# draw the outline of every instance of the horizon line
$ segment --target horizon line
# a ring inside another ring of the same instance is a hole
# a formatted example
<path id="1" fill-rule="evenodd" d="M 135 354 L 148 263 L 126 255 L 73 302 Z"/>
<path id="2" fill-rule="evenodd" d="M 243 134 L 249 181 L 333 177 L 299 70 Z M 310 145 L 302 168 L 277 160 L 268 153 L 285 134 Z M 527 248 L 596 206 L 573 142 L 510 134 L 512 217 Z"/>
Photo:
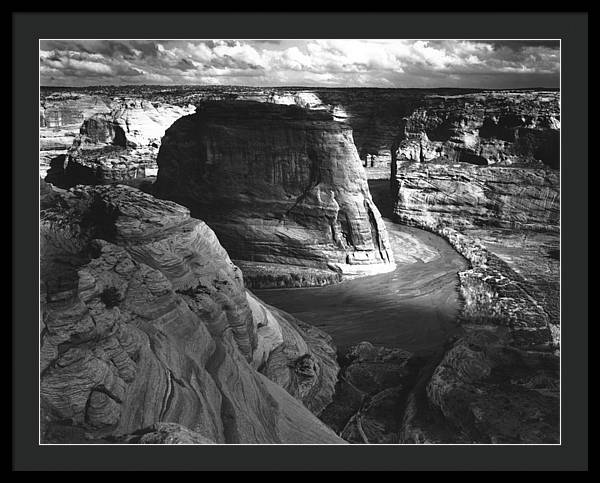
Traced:
<path id="1" fill-rule="evenodd" d="M 198 88 L 219 87 L 223 88 L 228 87 L 261 88 L 290 88 L 313 89 L 386 89 L 391 90 L 395 89 L 412 90 L 433 90 L 437 89 L 460 90 L 537 90 L 541 89 L 556 90 L 560 90 L 560 87 L 541 86 L 525 87 L 453 87 L 447 86 L 425 87 L 392 87 L 370 86 L 320 86 L 298 85 L 258 85 L 236 84 L 124 84 L 120 85 L 112 84 L 101 84 L 77 86 L 69 85 L 40 85 L 40 88 L 80 89 L 91 88 L 103 88 L 107 87 L 122 88 L 145 87 L 194 87 Z"/>

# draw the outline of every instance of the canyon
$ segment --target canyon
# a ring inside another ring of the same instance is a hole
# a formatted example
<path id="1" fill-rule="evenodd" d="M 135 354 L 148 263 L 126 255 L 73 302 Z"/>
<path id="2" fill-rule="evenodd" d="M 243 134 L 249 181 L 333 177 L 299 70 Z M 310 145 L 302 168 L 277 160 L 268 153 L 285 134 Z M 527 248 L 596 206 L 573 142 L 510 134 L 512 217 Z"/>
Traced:
<path id="1" fill-rule="evenodd" d="M 560 287 L 560 93 L 551 90 L 371 89 L 110 86 L 80 89 L 42 88 L 40 103 L 41 275 L 42 286 L 41 359 L 42 440 L 46 442 L 123 442 L 135 444 L 296 443 L 336 444 L 348 443 L 555 443 L 559 441 Z"/>

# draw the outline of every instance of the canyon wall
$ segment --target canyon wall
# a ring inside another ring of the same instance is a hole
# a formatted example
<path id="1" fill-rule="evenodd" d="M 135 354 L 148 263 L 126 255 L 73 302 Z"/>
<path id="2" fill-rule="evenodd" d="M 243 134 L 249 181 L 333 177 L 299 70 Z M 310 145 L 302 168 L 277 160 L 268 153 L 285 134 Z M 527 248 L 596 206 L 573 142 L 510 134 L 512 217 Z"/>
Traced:
<path id="1" fill-rule="evenodd" d="M 112 110 L 112 105 L 128 101 L 143 102 L 186 109 L 209 100 L 230 100 L 253 101 L 296 106 L 330 113 L 334 119 L 351 125 L 355 144 L 369 178 L 388 178 L 392 158 L 420 159 L 421 154 L 427 160 L 440 157 L 456 161 L 483 163 L 511 163 L 526 154 L 529 160 L 539 160 L 556 169 L 560 126 L 559 92 L 551 90 L 488 91 L 473 89 L 410 89 L 268 88 L 237 86 L 101 86 L 84 88 L 41 88 L 41 135 L 43 156 L 49 160 L 53 152 L 44 150 L 58 142 L 64 150 L 69 147 L 84 120 L 96 114 L 106 114 Z M 62 129 L 61 122 L 70 123 Z M 407 134 L 399 140 L 398 133 Z"/>
<path id="2" fill-rule="evenodd" d="M 337 443 L 344 442 L 315 417 L 331 401 L 338 368 L 330 337 L 263 303 L 245 290 L 240 270 L 233 264 L 206 223 L 190 217 L 187 209 L 169 201 L 160 201 L 132 187 L 118 185 L 75 188 L 65 192 L 42 183 L 41 204 L 41 364 L 42 442 L 71 442 L 75 433 L 86 441 L 198 442 L 233 443 Z"/>
<path id="3" fill-rule="evenodd" d="M 40 176 L 44 178 L 52 160 L 59 156 L 64 156 L 79 134 L 80 129 L 84 120 L 97 114 L 105 114 L 110 112 L 109 103 L 100 96 L 68 92 L 54 92 L 41 96 L 39 109 L 40 119 L 39 146 L 40 150 L 39 156 Z"/>
<path id="4" fill-rule="evenodd" d="M 342 442 L 315 414 L 350 442 L 452 443 L 555 443 L 559 441 L 560 254 L 559 93 L 554 91 L 500 91 L 359 89 L 161 88 L 142 86 L 91 88 L 82 93 L 59 92 L 41 96 L 41 172 L 53 161 L 47 180 L 66 188 L 79 184 L 138 183 L 159 172 L 156 185 L 146 187 L 163 201 L 124 186 L 78 187 L 65 192 L 42 183 L 42 274 L 41 375 L 43 440 L 72 443 L 73 431 L 92 441 L 226 443 L 247 442 L 301 443 Z M 346 354 L 339 382 L 334 348 L 328 335 L 257 299 L 247 287 L 295 287 L 333 283 L 344 277 L 390 270 L 394 267 L 385 227 L 369 193 L 365 178 L 390 176 L 396 220 L 438 233 L 469 261 L 470 268 L 459 273 L 461 298 L 460 330 L 441 352 L 425 360 L 403 352 L 361 344 Z"/>
<path id="5" fill-rule="evenodd" d="M 560 152 L 560 127 L 559 94 L 551 91 L 491 91 L 478 93 L 450 96 L 434 95 L 426 96 L 405 120 L 403 131 L 392 145 L 392 163 L 405 160 L 425 162 L 464 162 L 479 165 L 503 165 L 524 164 L 555 169 L 559 168 Z"/>
<path id="6" fill-rule="evenodd" d="M 443 442 L 514 443 L 555 443 L 559 441 L 559 379 L 560 312 L 558 308 L 559 292 L 559 262 L 555 254 L 559 249 L 559 173 L 549 168 L 482 166 L 465 163 L 455 163 L 397 161 L 393 187 L 395 198 L 394 214 L 399 221 L 430 230 L 443 237 L 470 262 L 470 269 L 458 273 L 463 307 L 458 321 L 461 331 L 434 365 L 422 375 L 412 394 L 403 420 L 400 440 L 409 443 Z"/>
<path id="7" fill-rule="evenodd" d="M 558 232 L 560 215 L 560 175 L 558 171 L 543 167 L 538 169 L 494 166 L 479 166 L 467 163 L 445 164 L 396 161 L 393 175 L 395 200 L 394 213 L 401 222 L 426 227 L 443 221 L 445 225 L 460 230 L 482 227 L 495 227 Z"/>
<path id="8" fill-rule="evenodd" d="M 195 111 L 193 106 L 176 106 L 142 99 L 110 98 L 83 96 L 61 100 L 45 99 L 45 106 L 42 111 L 41 144 L 42 171 L 47 173 L 47 181 L 62 187 L 69 187 L 79 184 L 107 184 L 117 182 L 130 182 L 135 179 L 155 176 L 157 171 L 156 158 L 164 131 L 176 120 Z"/>
<path id="9" fill-rule="evenodd" d="M 470 269 L 459 272 L 460 288 L 463 305 L 459 319 L 460 331 L 439 356 L 420 376 L 408 400 L 401 427 L 400 440 L 409 443 L 555 443 L 559 442 L 560 374 L 559 246 L 560 228 L 560 118 L 557 92 L 526 91 L 521 93 L 490 92 L 455 96 L 429 96 L 406 118 L 404 127 L 392 146 L 391 183 L 395 217 L 398 221 L 423 228 L 442 236 L 470 262 Z"/>
<path id="10" fill-rule="evenodd" d="M 203 103 L 196 114 L 182 118 L 169 128 L 163 140 L 158 157 L 159 172 L 154 189 L 157 196 L 175 201 L 190 208 L 193 215 L 204 219 L 215 231 L 232 258 L 243 260 L 244 267 L 251 263 L 270 264 L 285 273 L 293 272 L 296 265 L 300 269 L 330 270 L 349 275 L 388 271 L 394 268 L 393 259 L 384 224 L 371 198 L 365 176 L 353 141 L 351 127 L 333 120 L 331 114 L 296 107 L 245 101 Z"/>

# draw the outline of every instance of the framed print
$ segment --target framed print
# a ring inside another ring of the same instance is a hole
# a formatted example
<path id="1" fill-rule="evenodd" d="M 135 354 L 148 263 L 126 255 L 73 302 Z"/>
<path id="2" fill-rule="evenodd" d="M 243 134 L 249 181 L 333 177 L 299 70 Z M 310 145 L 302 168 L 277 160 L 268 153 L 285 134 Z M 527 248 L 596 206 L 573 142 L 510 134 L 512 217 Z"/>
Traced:
<path id="1" fill-rule="evenodd" d="M 587 192 L 581 181 L 587 179 L 587 17 L 583 14 L 216 13 L 177 14 L 14 14 L 15 47 L 14 92 L 27 108 L 15 108 L 15 195 L 24 196 L 23 183 L 34 187 L 26 202 L 15 201 L 15 353 L 30 359 L 16 362 L 16 415 L 23 430 L 14 446 L 20 468 L 139 469 L 139 456 L 148 469 L 445 469 L 585 468 L 587 440 L 587 304 Z M 121 459 L 87 461 L 61 456 L 78 452 L 88 455 L 121 454 Z M 21 261 L 26 248 L 33 250 L 31 270 Z M 23 117 L 35 113 L 38 137 Z M 393 21 L 411 24 L 399 37 Z"/>

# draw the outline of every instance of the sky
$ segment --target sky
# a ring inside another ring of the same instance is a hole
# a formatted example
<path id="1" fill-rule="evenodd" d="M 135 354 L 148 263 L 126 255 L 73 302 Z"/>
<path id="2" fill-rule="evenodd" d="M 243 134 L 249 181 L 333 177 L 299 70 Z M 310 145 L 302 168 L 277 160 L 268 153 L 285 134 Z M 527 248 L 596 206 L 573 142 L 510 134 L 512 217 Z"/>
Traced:
<path id="1" fill-rule="evenodd" d="M 558 40 L 487 40 L 327 39 L 284 40 L 40 40 L 40 85 L 46 86 L 132 85 L 139 84 L 172 85 L 232 85 L 265 86 L 427 88 L 434 87 L 497 88 L 559 87 L 560 63 L 560 46 Z"/>

